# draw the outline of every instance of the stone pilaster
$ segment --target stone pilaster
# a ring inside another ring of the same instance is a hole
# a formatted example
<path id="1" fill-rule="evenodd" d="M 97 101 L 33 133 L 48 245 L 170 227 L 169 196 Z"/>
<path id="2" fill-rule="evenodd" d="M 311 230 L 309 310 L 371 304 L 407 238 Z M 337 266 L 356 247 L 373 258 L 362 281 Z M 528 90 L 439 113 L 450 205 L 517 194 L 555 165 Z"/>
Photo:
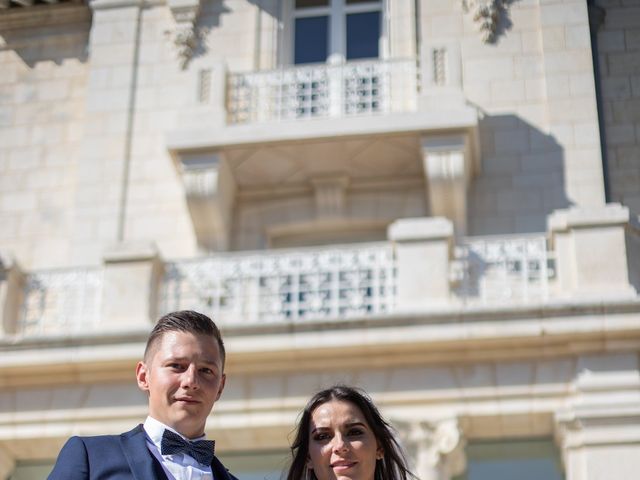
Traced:
<path id="1" fill-rule="evenodd" d="M 609 204 L 600 208 L 575 208 L 556 211 L 548 217 L 548 227 L 556 257 L 556 263 L 559 293 L 574 296 L 632 297 L 636 295 L 635 289 L 630 285 L 625 237 L 625 228 L 629 221 L 629 209 L 618 204 Z"/>
<path id="2" fill-rule="evenodd" d="M 397 261 L 398 274 L 397 297 L 397 309 L 407 311 L 448 304 L 450 295 L 449 274 L 450 259 L 453 242 L 453 224 L 446 218 L 437 217 L 435 218 L 414 218 L 397 220 L 388 227 L 388 239 L 394 242 Z"/>
<path id="3" fill-rule="evenodd" d="M 163 264 L 156 247 L 151 244 L 129 244 L 121 243 L 110 249 L 104 256 L 104 278 L 102 308 L 102 328 L 106 330 L 136 330 L 150 326 L 156 320 L 160 286 L 163 272 Z"/>
<path id="4" fill-rule="evenodd" d="M 0 256 L 0 337 L 9 334 L 16 333 L 19 311 L 22 301 L 25 278 L 25 274 L 17 263 L 13 258 Z"/>
<path id="5" fill-rule="evenodd" d="M 640 374 L 637 369 L 629 369 L 625 371 L 592 371 L 586 368 L 575 382 L 575 393 L 567 408 L 556 413 L 556 440 L 561 448 L 567 480 L 599 480 L 609 478 L 629 478 L 630 472 L 640 472 Z"/>
<path id="6" fill-rule="evenodd" d="M 73 253 L 72 263 L 90 265 L 99 264 L 103 250 L 110 245 L 127 237 L 125 221 L 133 136 L 134 110 L 136 94 L 142 18 L 141 9 L 148 4 L 140 0 L 91 0 L 92 26 L 89 42 L 88 78 L 82 137 L 79 152 L 74 226 Z"/>
<path id="7" fill-rule="evenodd" d="M 4 447 L 0 444 L 0 480 L 8 480 L 15 467 L 15 460 Z"/>

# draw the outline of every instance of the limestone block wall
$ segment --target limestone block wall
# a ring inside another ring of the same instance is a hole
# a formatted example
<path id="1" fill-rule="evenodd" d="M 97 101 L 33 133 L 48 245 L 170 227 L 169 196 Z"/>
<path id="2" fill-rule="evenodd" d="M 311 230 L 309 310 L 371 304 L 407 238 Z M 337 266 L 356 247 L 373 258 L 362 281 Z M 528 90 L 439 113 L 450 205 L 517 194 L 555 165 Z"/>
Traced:
<path id="1" fill-rule="evenodd" d="M 621 0 L 599 0 L 595 3 L 605 11 L 604 22 L 598 30 L 599 65 L 602 82 L 602 96 L 605 124 L 611 201 L 624 203 L 636 214 L 640 213 L 640 3 Z"/>
<path id="2" fill-rule="evenodd" d="M 67 264 L 71 256 L 69 236 L 74 227 L 72 212 L 76 184 L 78 151 L 84 130 L 84 103 L 88 71 L 86 49 L 90 26 L 87 21 L 75 24 L 24 29 L 6 29 L 0 33 L 0 247 L 6 253 L 11 250 L 25 267 L 47 267 Z"/>
<path id="3" fill-rule="evenodd" d="M 482 172 L 472 183 L 469 205 L 469 232 L 473 234 L 543 231 L 547 214 L 554 210 L 572 205 L 593 206 L 602 204 L 604 200 L 592 63 L 586 1 L 578 0 L 524 0 L 510 3 L 498 27 L 495 43 L 483 43 L 472 12 L 465 12 L 460 1 L 423 0 L 421 4 L 421 29 L 423 48 L 447 42 L 459 42 L 462 60 L 463 87 L 466 98 L 481 111 L 480 134 Z"/>
<path id="4" fill-rule="evenodd" d="M 75 263 L 93 264 L 100 261 L 100 256 L 109 245 L 123 239 L 127 241 L 154 240 L 165 258 L 190 256 L 196 253 L 197 247 L 191 219 L 186 205 L 184 189 L 178 173 L 165 145 L 165 134 L 180 123 L 180 112 L 197 102 L 197 79 L 200 71 L 221 60 L 226 62 L 229 69 L 246 71 L 255 68 L 256 18 L 260 12 L 252 3 L 243 1 L 228 2 L 203 2 L 197 25 L 200 41 L 191 60 L 183 70 L 173 40 L 177 24 L 168 7 L 161 5 L 140 10 L 137 6 L 110 8 L 94 8 L 91 56 L 90 94 L 87 103 L 91 133 L 85 139 L 82 173 L 77 199 L 75 220 L 79 232 L 73 239 Z M 91 148 L 96 142 L 105 148 Z"/>

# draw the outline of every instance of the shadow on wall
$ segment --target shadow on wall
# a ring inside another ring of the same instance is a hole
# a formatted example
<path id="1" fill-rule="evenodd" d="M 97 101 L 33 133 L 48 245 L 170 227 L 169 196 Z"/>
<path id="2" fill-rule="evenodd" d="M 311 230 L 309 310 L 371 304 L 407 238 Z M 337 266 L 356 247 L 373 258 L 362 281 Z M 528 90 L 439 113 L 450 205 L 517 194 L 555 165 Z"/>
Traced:
<path id="1" fill-rule="evenodd" d="M 546 217 L 555 210 L 571 207 L 572 203 L 566 194 L 564 149 L 553 136 L 545 133 L 516 115 L 485 115 L 479 122 L 481 173 L 472 180 L 469 191 L 468 212 L 469 235 L 495 235 L 546 232 Z"/>
<path id="2" fill-rule="evenodd" d="M 229 2 L 214 0 L 202 0 L 200 10 L 196 26 L 197 41 L 193 51 L 193 58 L 202 57 L 206 55 L 209 51 L 208 42 L 208 37 L 211 31 L 221 26 L 222 20 L 222 16 L 232 11 L 229 7 L 224 4 Z"/>

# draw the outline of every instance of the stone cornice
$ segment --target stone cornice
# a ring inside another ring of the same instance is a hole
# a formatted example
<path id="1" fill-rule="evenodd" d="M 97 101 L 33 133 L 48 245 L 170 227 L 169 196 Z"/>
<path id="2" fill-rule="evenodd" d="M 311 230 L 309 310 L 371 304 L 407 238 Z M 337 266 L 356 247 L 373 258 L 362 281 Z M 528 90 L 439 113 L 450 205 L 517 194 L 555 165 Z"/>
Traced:
<path id="1" fill-rule="evenodd" d="M 37 5 L 25 8 L 15 8 L 4 10 L 0 10 L 0 32 L 30 28 L 38 28 L 79 23 L 87 23 L 91 21 L 91 12 L 88 6 L 83 3 L 61 3 L 63 4 L 45 5 Z"/>
<path id="2" fill-rule="evenodd" d="M 551 309 L 507 309 L 465 314 L 461 312 L 436 315 L 396 315 L 383 318 L 319 323 L 295 330 L 291 325 L 284 329 L 224 329 L 224 335 L 229 353 L 228 371 L 232 373 L 281 372 L 338 368 L 347 364 L 354 368 L 487 362 L 505 360 L 572 357 L 584 354 L 617 351 L 624 352 L 640 350 L 640 306 L 637 301 L 610 305 L 568 305 Z M 76 342 L 69 338 L 53 341 L 13 340 L 5 339 L 0 345 L 3 364 L 0 370 L 0 384 L 10 387 L 126 380 L 131 379 L 133 368 L 142 355 L 145 335 L 132 333 L 127 339 L 112 336 L 110 343 L 98 336 L 93 344 L 88 337 Z"/>

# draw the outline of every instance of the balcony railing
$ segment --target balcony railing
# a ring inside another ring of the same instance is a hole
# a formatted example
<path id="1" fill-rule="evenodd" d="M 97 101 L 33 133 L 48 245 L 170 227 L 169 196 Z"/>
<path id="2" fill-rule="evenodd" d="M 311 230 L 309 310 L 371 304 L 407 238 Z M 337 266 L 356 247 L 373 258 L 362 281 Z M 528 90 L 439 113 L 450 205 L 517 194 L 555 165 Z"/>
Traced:
<path id="1" fill-rule="evenodd" d="M 261 324 L 305 321 L 315 319 L 340 319 L 384 314 L 393 310 L 396 275 L 391 244 L 385 243 L 342 247 L 309 249 L 281 252 L 261 252 L 253 254 L 220 256 L 170 263 L 165 266 L 166 272 L 162 294 L 162 311 L 170 311 L 188 308 L 210 313 L 224 325 Z"/>
<path id="2" fill-rule="evenodd" d="M 161 313 L 181 309 L 194 309 L 210 314 L 223 326 L 250 326 L 329 321 L 385 315 L 401 311 L 403 306 L 398 304 L 398 276 L 417 278 L 431 262 L 443 260 L 424 258 L 422 266 L 413 264 L 408 272 L 399 271 L 391 241 L 382 243 L 226 254 L 165 263 L 159 295 L 158 309 Z M 553 252 L 548 251 L 545 236 L 521 237 L 481 237 L 463 239 L 455 249 L 455 258 L 451 261 L 452 283 L 450 298 L 452 306 L 462 303 L 472 308 L 477 305 L 501 306 L 535 302 L 543 303 L 553 296 L 549 287 L 555 271 Z M 107 327 L 108 318 L 101 318 L 101 304 L 119 299 L 103 299 L 103 269 L 67 269 L 36 272 L 27 274 L 17 332 L 24 335 L 69 334 L 94 331 Z"/>
<path id="3" fill-rule="evenodd" d="M 543 301 L 549 298 L 549 279 L 554 276 L 555 268 L 553 253 L 548 251 L 546 238 L 542 236 L 524 236 L 513 237 L 502 236 L 498 237 L 475 237 L 463 239 L 455 250 L 456 261 L 452 264 L 454 277 L 457 281 L 452 292 L 465 303 L 493 304 L 518 302 Z"/>
<path id="4" fill-rule="evenodd" d="M 403 60 L 382 60 L 353 62 L 337 65 L 317 65 L 286 68 L 270 71 L 229 75 L 227 111 L 230 123 L 248 123 L 319 117 L 336 117 L 416 110 L 418 74 L 416 59 Z"/>
<path id="5" fill-rule="evenodd" d="M 27 335 L 38 335 L 86 332 L 95 329 L 100 320 L 100 316 L 102 300 L 103 274 L 101 269 L 66 269 L 36 272 L 28 275 L 26 280 L 22 313 L 18 326 L 19 333 Z"/>

